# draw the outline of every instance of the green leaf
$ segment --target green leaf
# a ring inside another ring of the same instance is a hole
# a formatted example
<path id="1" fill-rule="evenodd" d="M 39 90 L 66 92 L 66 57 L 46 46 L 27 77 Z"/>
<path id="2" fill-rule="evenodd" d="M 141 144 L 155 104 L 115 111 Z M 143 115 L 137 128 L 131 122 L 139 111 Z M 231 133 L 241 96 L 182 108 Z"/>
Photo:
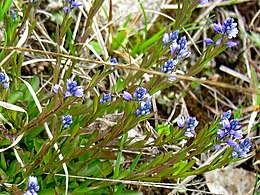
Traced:
<path id="1" fill-rule="evenodd" d="M 16 91 L 12 93 L 11 93 L 9 97 L 8 98 L 8 103 L 14 104 L 15 103 L 19 100 L 21 100 L 23 96 L 23 93 L 20 91 Z"/>

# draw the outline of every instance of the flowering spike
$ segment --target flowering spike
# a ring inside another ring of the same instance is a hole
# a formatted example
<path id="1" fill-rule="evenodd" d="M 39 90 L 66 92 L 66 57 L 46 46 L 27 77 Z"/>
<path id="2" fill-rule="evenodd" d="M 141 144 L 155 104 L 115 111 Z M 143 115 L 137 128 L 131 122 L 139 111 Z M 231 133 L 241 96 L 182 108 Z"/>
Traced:
<path id="1" fill-rule="evenodd" d="M 3 72 L 0 72 L 0 83 L 2 83 L 5 89 L 9 88 L 9 82 L 8 84 L 9 80 L 9 77 L 7 76 L 8 75 Z"/>
<path id="2" fill-rule="evenodd" d="M 170 37 L 168 33 L 165 33 L 163 37 L 163 44 L 166 45 L 169 43 L 170 39 Z"/>
<path id="3" fill-rule="evenodd" d="M 142 100 L 146 97 L 147 93 L 145 88 L 143 87 L 137 87 L 135 93 L 134 91 L 133 97 L 140 101 L 141 100 Z"/>

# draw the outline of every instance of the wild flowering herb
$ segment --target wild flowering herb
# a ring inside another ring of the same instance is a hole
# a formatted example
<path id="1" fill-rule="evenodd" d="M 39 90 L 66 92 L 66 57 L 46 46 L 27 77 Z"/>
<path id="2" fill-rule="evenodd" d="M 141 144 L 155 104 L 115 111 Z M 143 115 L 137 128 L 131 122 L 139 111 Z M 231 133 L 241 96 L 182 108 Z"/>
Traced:
<path id="1" fill-rule="evenodd" d="M 56 93 L 58 93 L 59 90 L 63 91 L 62 90 L 62 89 L 60 85 L 59 84 L 55 84 L 52 88 L 52 91 Z"/>
<path id="2" fill-rule="evenodd" d="M 0 83 L 2 83 L 4 88 L 6 89 L 9 88 L 9 84 L 8 81 L 9 83 L 9 78 L 5 73 L 1 72 L 0 73 Z"/>
<path id="3" fill-rule="evenodd" d="M 71 10 L 72 10 L 82 5 L 82 3 L 78 0 L 68 0 L 68 4 L 70 5 L 64 7 L 63 9 L 65 13 L 68 13 L 70 9 Z"/>
<path id="4" fill-rule="evenodd" d="M 70 115 L 65 115 L 67 116 L 62 116 L 62 119 L 63 129 L 69 128 L 68 127 L 71 123 L 72 125 L 73 119 L 72 121 L 72 116 Z"/>
<path id="5" fill-rule="evenodd" d="M 12 10 L 10 10 L 10 17 L 11 17 L 13 22 L 17 19 L 17 15 L 16 11 Z"/>
<path id="6" fill-rule="evenodd" d="M 233 18 L 229 18 L 225 20 L 223 25 L 220 23 L 214 23 L 213 25 L 213 29 L 218 33 L 228 37 L 228 39 L 231 39 L 236 37 L 238 33 L 237 24 L 238 23 L 235 23 Z M 233 47 L 237 45 L 237 43 L 233 41 L 227 41 L 225 44 L 229 47 Z M 205 41 L 204 42 L 209 45 L 214 43 L 214 42 L 211 38 L 207 38 L 203 40 Z M 218 45 L 222 43 L 223 38 L 222 37 L 218 39 L 215 44 Z"/>
<path id="7" fill-rule="evenodd" d="M 167 61 L 164 64 L 160 69 L 160 71 L 167 74 L 171 74 L 172 73 L 174 68 L 178 63 L 181 59 L 186 58 L 189 54 L 190 52 L 187 46 L 187 41 L 186 36 L 182 36 L 178 41 L 179 34 L 179 30 L 177 30 L 170 33 L 165 33 L 163 37 L 163 44 L 166 45 L 169 43 L 171 43 L 169 47 L 170 49 L 170 51 L 173 57 L 171 58 Z M 175 77 L 169 77 L 169 80 L 172 81 L 176 80 Z"/>
<path id="8" fill-rule="evenodd" d="M 179 117 L 178 116 L 176 123 L 177 121 L 177 125 L 181 128 L 184 128 L 185 126 L 186 130 L 184 133 L 184 136 L 191 137 L 195 137 L 193 136 L 197 133 L 195 133 L 195 129 L 197 126 L 199 122 L 199 121 L 196 120 L 196 117 L 189 117 L 185 120 L 186 119 L 183 116 Z"/>
<path id="9" fill-rule="evenodd" d="M 131 94 L 129 92 L 125 91 L 123 93 L 123 98 L 128 101 L 132 100 L 133 99 Z"/>
<path id="10" fill-rule="evenodd" d="M 65 97 L 69 97 L 73 95 L 77 97 L 82 97 L 83 95 L 83 90 L 81 86 L 77 86 L 77 82 L 72 80 L 73 79 L 67 79 L 66 86 L 67 86 L 67 90 L 65 94 Z"/>
<path id="11" fill-rule="evenodd" d="M 31 176 L 29 176 L 28 180 L 28 184 L 29 190 L 25 191 L 27 192 L 23 194 L 25 195 L 37 195 L 37 191 L 39 191 L 40 187 L 38 186 L 37 177 Z"/>
<path id="12" fill-rule="evenodd" d="M 110 63 L 117 64 L 118 62 L 117 58 L 113 57 L 110 59 Z M 113 66 L 109 69 L 113 70 L 115 67 Z"/>
<path id="13" fill-rule="evenodd" d="M 109 92 L 108 94 L 104 94 L 103 98 L 100 100 L 100 103 L 103 104 L 109 101 L 111 101 L 111 95 Z"/>

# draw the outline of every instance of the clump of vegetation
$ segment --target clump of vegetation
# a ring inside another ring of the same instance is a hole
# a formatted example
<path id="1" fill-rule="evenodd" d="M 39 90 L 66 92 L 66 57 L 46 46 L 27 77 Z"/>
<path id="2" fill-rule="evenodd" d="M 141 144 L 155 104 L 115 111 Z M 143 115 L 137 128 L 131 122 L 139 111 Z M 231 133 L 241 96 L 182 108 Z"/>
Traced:
<path id="1" fill-rule="evenodd" d="M 249 134 L 259 125 L 256 119 L 257 109 L 253 110 L 249 124 L 240 124 L 244 105 L 233 106 L 232 102 L 216 90 L 238 91 L 242 94 L 252 95 L 254 107 L 260 104 L 257 70 L 250 66 L 251 75 L 250 88 L 208 79 L 213 77 L 214 67 L 210 66 L 210 62 L 224 53 L 238 47 L 238 33 L 245 33 L 238 30 L 238 21 L 231 17 L 223 18 L 222 22 L 211 23 L 206 27 L 211 34 L 194 42 L 190 35 L 191 31 L 196 31 L 203 27 L 193 18 L 198 12 L 197 8 L 211 3 L 207 1 L 185 0 L 178 4 L 175 18 L 166 28 L 161 21 L 166 19 L 162 17 L 149 26 L 145 8 L 139 0 L 144 18 L 144 28 L 137 30 L 130 28 L 136 23 L 130 14 L 126 20 L 124 26 L 120 29 L 113 28 L 112 6 L 108 12 L 102 6 L 105 1 L 99 0 L 88 3 L 84 0 L 64 0 L 62 6 L 58 5 L 53 13 L 48 12 L 45 1 L 28 1 L 0 0 L 1 41 L 0 66 L 0 145 L 1 149 L 0 174 L 0 190 L 5 194 L 128 194 L 130 189 L 132 194 L 139 194 L 138 190 L 132 187 L 137 185 L 144 186 L 161 187 L 183 191 L 193 190 L 187 183 L 187 179 L 253 156 L 253 138 Z M 229 103 L 218 100 L 223 105 L 219 110 L 217 102 L 214 109 L 197 98 L 196 93 L 203 87 L 209 88 Z M 105 12 L 107 19 L 105 27 L 98 26 L 97 19 L 98 12 Z M 203 111 L 196 113 L 193 107 L 210 112 L 207 122 L 200 116 Z M 214 15 L 203 21 L 210 22 Z M 193 97 L 192 103 L 187 101 Z"/>

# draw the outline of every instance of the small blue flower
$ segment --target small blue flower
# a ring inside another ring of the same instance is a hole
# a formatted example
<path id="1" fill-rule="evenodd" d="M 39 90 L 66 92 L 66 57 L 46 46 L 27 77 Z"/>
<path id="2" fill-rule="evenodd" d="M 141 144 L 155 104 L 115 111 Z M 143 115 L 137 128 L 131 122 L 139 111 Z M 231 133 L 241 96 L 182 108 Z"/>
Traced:
<path id="1" fill-rule="evenodd" d="M 220 45 L 222 41 L 222 38 L 220 38 L 216 41 L 216 45 Z"/>
<path id="2" fill-rule="evenodd" d="M 110 59 L 110 63 L 112 63 L 117 64 L 118 62 L 117 58 L 113 57 Z"/>
<path id="3" fill-rule="evenodd" d="M 166 62 L 165 63 L 163 67 L 161 67 L 161 72 L 168 74 L 171 74 L 175 65 L 178 63 L 177 59 L 170 59 Z"/>
<path id="4" fill-rule="evenodd" d="M 67 84 L 66 82 L 67 90 L 65 94 L 65 97 L 69 97 L 73 95 L 77 97 L 82 97 L 83 95 L 83 90 L 81 86 L 77 86 L 77 82 L 72 80 L 73 79 L 67 79 Z"/>
<path id="5" fill-rule="evenodd" d="M 16 11 L 12 10 L 10 10 L 10 17 L 11 17 L 13 22 L 15 22 L 16 18 L 17 20 L 17 15 Z"/>
<path id="6" fill-rule="evenodd" d="M 125 91 L 123 93 L 123 98 L 128 101 L 132 100 L 132 96 L 129 92 Z"/>
<path id="7" fill-rule="evenodd" d="M 178 45 L 176 41 L 175 42 L 174 40 L 170 46 L 170 50 L 172 55 L 174 55 L 176 52 L 177 47 L 178 49 Z"/>
<path id="8" fill-rule="evenodd" d="M 229 39 L 235 38 L 237 35 L 238 34 L 237 23 L 235 23 L 233 18 L 229 18 L 225 20 L 224 23 L 223 28 L 228 36 Z"/>
<path id="9" fill-rule="evenodd" d="M 145 88 L 143 87 L 137 87 L 135 93 L 134 91 L 133 97 L 140 101 L 144 99 L 147 95 L 147 92 Z"/>
<path id="10" fill-rule="evenodd" d="M 1 82 L 6 90 L 9 86 L 9 82 L 8 84 L 9 81 L 9 78 L 5 73 L 1 72 L 0 73 L 0 84 Z"/>
<path id="11" fill-rule="evenodd" d="M 29 190 L 25 191 L 27 192 L 23 194 L 26 195 L 37 195 L 37 193 L 35 192 L 39 191 L 40 187 L 38 185 L 37 178 L 33 176 L 29 176 L 28 183 Z"/>
<path id="12" fill-rule="evenodd" d="M 182 116 L 180 117 L 178 117 L 176 123 L 177 121 L 177 125 L 181 128 L 183 128 L 186 124 L 186 131 L 184 132 L 184 136 L 191 137 L 193 137 L 195 134 L 195 129 L 197 126 L 199 122 L 199 121 L 196 120 L 196 117 L 189 117 L 185 120 L 186 119 Z"/>
<path id="13" fill-rule="evenodd" d="M 219 33 L 222 34 L 223 34 L 227 35 L 229 39 L 235 38 L 237 35 L 238 34 L 237 23 L 235 23 L 233 18 L 229 18 L 225 20 L 223 25 L 222 25 L 219 23 L 214 23 L 213 26 L 214 30 Z"/>
<path id="14" fill-rule="evenodd" d="M 72 116 L 70 115 L 65 115 L 67 116 L 62 116 L 62 119 L 63 129 L 69 128 L 68 127 L 71 123 L 72 125 L 73 119 L 72 121 Z"/>
<path id="15" fill-rule="evenodd" d="M 217 144 L 214 146 L 215 150 L 220 150 L 221 149 L 221 145 Z"/>
<path id="16" fill-rule="evenodd" d="M 170 34 L 170 39 L 173 43 L 175 41 L 176 43 L 178 38 L 179 32 L 179 30 L 176 30 L 171 33 Z"/>
<path id="17" fill-rule="evenodd" d="M 135 111 L 135 112 L 137 116 L 141 115 L 142 116 L 150 114 L 150 109 L 152 108 L 152 104 L 150 100 L 150 97 L 148 100 L 144 102 L 144 101 L 139 102 L 140 106 L 140 108 Z"/>
<path id="18" fill-rule="evenodd" d="M 181 37 L 181 38 L 178 43 L 178 59 L 185 58 L 189 55 L 190 52 L 189 51 L 187 48 L 187 41 L 186 36 L 185 36 Z"/>
<path id="19" fill-rule="evenodd" d="M 224 112 L 221 117 L 222 120 L 229 119 L 230 119 L 232 112 L 233 111 L 229 110 L 225 112 Z"/>
<path id="20" fill-rule="evenodd" d="M 234 158 L 238 158 L 238 157 L 242 158 L 246 158 L 247 157 L 247 153 L 250 152 L 251 145 L 250 140 L 251 139 L 247 138 L 246 139 L 239 144 L 238 143 L 235 147 L 234 145 L 234 149 L 232 153 L 232 157 Z"/>
<path id="21" fill-rule="evenodd" d="M 100 100 L 100 103 L 103 104 L 109 101 L 111 101 L 111 95 L 109 92 L 108 94 L 104 94 L 103 98 Z"/>
<path id="22" fill-rule="evenodd" d="M 196 120 L 196 117 L 188 117 L 188 119 L 186 121 L 186 126 L 187 128 L 184 134 L 185 136 L 189 137 L 193 137 L 195 134 L 195 129 L 199 122 L 199 121 Z"/>

